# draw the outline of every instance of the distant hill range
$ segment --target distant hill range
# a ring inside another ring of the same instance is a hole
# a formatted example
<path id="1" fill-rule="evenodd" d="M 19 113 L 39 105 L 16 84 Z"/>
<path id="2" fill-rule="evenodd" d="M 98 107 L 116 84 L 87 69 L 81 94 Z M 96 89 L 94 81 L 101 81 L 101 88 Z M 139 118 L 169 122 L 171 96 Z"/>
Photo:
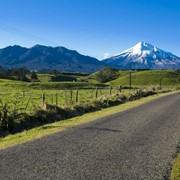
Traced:
<path id="1" fill-rule="evenodd" d="M 114 56 L 104 60 L 102 60 L 110 66 L 112 66 L 121 69 L 129 69 L 130 67 L 133 69 L 175 69 L 180 68 L 180 57 L 178 57 L 169 52 L 167 52 L 156 47 L 148 43 L 144 42 L 140 42 L 133 47 Z"/>
<path id="2" fill-rule="evenodd" d="M 148 43 L 144 42 L 139 42 L 138 44 L 131 48 L 110 58 L 100 61 L 98 59 L 80 54 L 76 51 L 72 50 L 62 47 L 52 47 L 48 46 L 36 45 L 30 48 L 25 48 L 17 45 L 13 46 L 9 46 L 0 50 L 0 65 L 4 68 L 14 68 L 25 67 L 31 70 L 50 70 L 55 69 L 60 71 L 71 72 L 88 73 L 92 73 L 101 69 L 106 66 L 110 66 L 115 67 L 119 69 L 129 69 L 130 67 L 133 69 L 175 69 L 180 68 L 180 58 L 176 56 L 169 52 L 164 51 Z"/>
<path id="3" fill-rule="evenodd" d="M 103 68 L 106 64 L 92 57 L 86 56 L 80 54 L 76 51 L 70 50 L 63 47 L 51 47 L 47 46 L 37 45 L 31 48 L 25 48 L 20 46 L 14 45 L 16 46 L 9 46 L 0 50 L 0 65 L 5 68 L 25 67 L 31 70 L 50 70 L 55 69 L 61 71 L 72 72 L 91 73 Z"/>

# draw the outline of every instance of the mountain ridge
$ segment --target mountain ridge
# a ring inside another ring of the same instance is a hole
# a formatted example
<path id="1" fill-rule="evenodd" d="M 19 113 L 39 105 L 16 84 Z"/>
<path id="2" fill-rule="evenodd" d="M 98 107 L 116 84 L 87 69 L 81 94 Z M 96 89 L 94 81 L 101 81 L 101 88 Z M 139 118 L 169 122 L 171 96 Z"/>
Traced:
<path id="1" fill-rule="evenodd" d="M 130 66 L 135 69 L 175 69 L 180 67 L 180 57 L 177 56 L 169 52 L 163 50 L 154 46 L 149 43 L 145 42 L 139 42 L 134 46 L 122 52 L 104 60 L 102 61 L 109 65 L 122 69 L 128 69 L 131 67 Z"/>
<path id="2" fill-rule="evenodd" d="M 99 70 L 105 66 L 105 64 L 97 59 L 92 57 L 83 55 L 74 50 L 70 50 L 64 47 L 58 46 L 60 47 L 55 47 L 40 45 L 38 44 L 30 48 L 27 48 L 16 45 L 12 46 L 9 46 L 2 49 L 0 49 L 0 65 L 3 67 L 7 68 L 26 67 L 31 70 L 40 70 L 45 69 L 49 70 L 54 69 L 62 71 L 80 72 L 91 73 L 96 71 Z"/>

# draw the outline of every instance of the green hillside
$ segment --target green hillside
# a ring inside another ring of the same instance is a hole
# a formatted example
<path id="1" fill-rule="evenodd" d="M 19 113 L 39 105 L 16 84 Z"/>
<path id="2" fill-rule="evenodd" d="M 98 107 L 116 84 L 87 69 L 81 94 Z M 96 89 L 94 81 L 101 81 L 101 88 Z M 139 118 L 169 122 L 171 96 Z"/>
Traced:
<path id="1" fill-rule="evenodd" d="M 132 85 L 160 85 L 160 82 L 162 86 L 165 85 L 180 85 L 180 75 L 177 71 L 169 70 L 149 70 L 145 71 L 132 71 Z M 129 71 L 120 71 L 119 76 L 118 78 L 110 82 L 108 82 L 108 84 L 115 85 L 129 85 L 130 78 L 130 74 Z"/>

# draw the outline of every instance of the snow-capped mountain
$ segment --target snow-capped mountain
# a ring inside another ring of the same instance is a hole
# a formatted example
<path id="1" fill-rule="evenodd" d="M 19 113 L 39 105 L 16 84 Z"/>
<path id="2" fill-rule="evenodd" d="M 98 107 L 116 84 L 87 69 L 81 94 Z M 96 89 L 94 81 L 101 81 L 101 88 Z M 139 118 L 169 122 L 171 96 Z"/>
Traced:
<path id="1" fill-rule="evenodd" d="M 167 52 L 156 47 L 148 43 L 144 42 L 140 42 L 133 47 L 114 56 L 104 60 L 103 61 L 108 64 L 115 67 L 125 69 L 129 69 L 130 67 L 133 69 L 173 69 L 180 68 L 180 57 L 178 57 L 169 52 Z"/>

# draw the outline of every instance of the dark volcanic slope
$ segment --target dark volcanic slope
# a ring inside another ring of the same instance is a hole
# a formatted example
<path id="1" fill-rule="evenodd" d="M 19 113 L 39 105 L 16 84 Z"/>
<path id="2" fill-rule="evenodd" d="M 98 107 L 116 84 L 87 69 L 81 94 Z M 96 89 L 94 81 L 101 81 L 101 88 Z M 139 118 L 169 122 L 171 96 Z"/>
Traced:
<path id="1" fill-rule="evenodd" d="M 55 69 L 63 71 L 80 72 L 92 73 L 100 69 L 105 66 L 105 64 L 92 57 L 86 56 L 80 54 L 76 51 L 70 50 L 63 47 L 54 47 L 56 48 L 39 45 L 37 45 L 33 47 L 28 49 L 29 48 L 25 48 L 18 46 L 10 46 L 3 49 L 0 49 L 0 66 L 9 68 L 16 67 L 26 67 L 29 69 L 35 70 L 46 69 Z"/>
<path id="2" fill-rule="evenodd" d="M 35 141 L 9 148 L 0 152 L 0 179 L 4 180 L 35 179 L 102 179 L 140 180 L 141 179 L 145 180 L 162 179 L 166 175 L 169 165 L 172 161 L 172 156 L 176 152 L 176 148 L 180 140 L 180 93 L 169 95 L 137 107 L 96 121 L 91 123 L 73 128 Z"/>

